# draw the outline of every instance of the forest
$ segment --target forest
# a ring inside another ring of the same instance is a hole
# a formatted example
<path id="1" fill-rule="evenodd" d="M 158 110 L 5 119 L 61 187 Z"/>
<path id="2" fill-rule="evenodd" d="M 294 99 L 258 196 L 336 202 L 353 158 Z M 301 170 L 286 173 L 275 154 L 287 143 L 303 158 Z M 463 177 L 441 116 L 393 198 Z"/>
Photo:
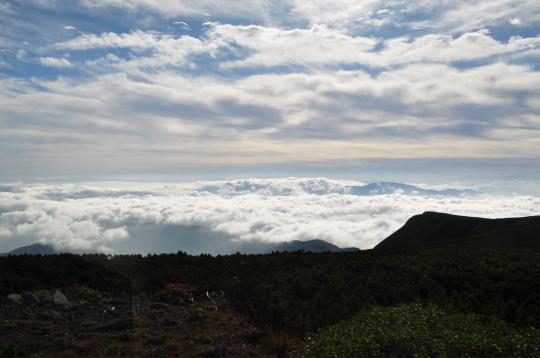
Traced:
<path id="1" fill-rule="evenodd" d="M 369 250 L 356 252 L 277 252 L 265 255 L 193 256 L 183 253 L 142 256 L 138 255 L 25 255 L 0 258 L 0 290 L 2 295 L 29 290 L 81 286 L 126 299 L 142 294 L 151 296 L 172 283 L 186 284 L 194 288 L 194 297 L 202 297 L 209 292 L 221 292 L 231 307 L 270 337 L 274 337 L 273 350 L 281 353 L 298 349 L 306 338 L 338 322 L 351 319 L 374 309 L 405 307 L 404 316 L 411 316 L 405 305 L 420 305 L 449 314 L 477 315 L 501 322 L 513 329 L 540 329 L 540 252 L 533 250 L 420 251 L 416 252 L 398 252 Z M 478 320 L 462 320 L 474 326 Z M 533 335 L 533 340 L 539 348 L 540 342 Z"/>

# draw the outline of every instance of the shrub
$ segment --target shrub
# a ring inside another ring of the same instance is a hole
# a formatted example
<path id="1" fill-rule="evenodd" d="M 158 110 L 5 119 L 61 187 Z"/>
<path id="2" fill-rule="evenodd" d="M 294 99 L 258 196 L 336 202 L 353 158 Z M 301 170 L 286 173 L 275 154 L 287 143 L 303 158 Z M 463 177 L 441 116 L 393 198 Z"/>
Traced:
<path id="1" fill-rule="evenodd" d="M 307 337 L 302 348 L 293 353 L 292 357 L 499 357 L 540 357 L 540 331 L 533 328 L 525 328 L 517 329 L 498 319 L 475 314 L 449 313 L 432 304 L 426 305 L 415 303 L 384 308 L 377 306 L 369 310 L 358 313 L 354 318 L 323 329 L 317 334 Z"/>

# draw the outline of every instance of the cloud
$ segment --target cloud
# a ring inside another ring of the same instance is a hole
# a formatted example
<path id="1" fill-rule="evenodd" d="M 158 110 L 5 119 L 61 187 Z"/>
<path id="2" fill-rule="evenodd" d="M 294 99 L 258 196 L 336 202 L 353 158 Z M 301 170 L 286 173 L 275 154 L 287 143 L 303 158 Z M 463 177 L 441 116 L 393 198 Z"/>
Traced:
<path id="1" fill-rule="evenodd" d="M 185 22 L 181 21 L 177 21 L 173 23 L 180 29 L 184 31 L 191 31 L 191 27 Z"/>
<path id="2" fill-rule="evenodd" d="M 270 4 L 265 1 L 255 0 L 237 0 L 229 1 L 225 7 L 219 0 L 141 0 L 83 0 L 82 4 L 91 9 L 101 9 L 109 7 L 124 9 L 133 12 L 153 12 L 169 18 L 179 16 L 196 17 L 224 17 L 236 19 L 247 19 L 263 21 L 278 17 L 291 6 L 288 1 L 278 0 Z"/>
<path id="3" fill-rule="evenodd" d="M 107 74 L 81 82 L 64 77 L 54 80 L 2 80 L 0 103 L 2 110 L 0 138 L 1 162 L 5 167 L 26 165 L 38 170 L 54 167 L 58 169 L 119 170 L 167 167 L 181 165 L 238 165 L 280 163 L 295 161 L 330 161 L 364 158 L 412 158 L 420 154 L 424 157 L 505 158 L 529 157 L 540 151 L 537 134 L 540 129 L 536 99 L 539 95 L 540 75 L 530 66 L 499 62 L 460 70 L 446 64 L 415 64 L 371 75 L 363 71 L 313 71 L 309 73 L 265 73 L 237 79 L 185 75 L 166 70 L 142 77 L 120 73 Z M 294 146 L 288 145 L 294 139 Z"/>
<path id="4" fill-rule="evenodd" d="M 352 37 L 330 29 L 323 25 L 316 25 L 308 29 L 301 29 L 285 30 L 252 25 L 248 26 L 240 26 L 224 24 L 208 23 L 207 41 L 218 44 L 232 44 L 250 50 L 247 58 L 226 62 L 221 66 L 228 67 L 240 67 L 329 64 L 357 63 L 370 62 L 370 66 L 374 64 L 369 52 L 373 50 L 377 43 L 375 39 L 364 37 Z"/>
<path id="5" fill-rule="evenodd" d="M 250 179 L 227 182 L 189 182 L 178 184 L 119 183 L 83 185 L 38 185 L 24 186 L 24 193 L 0 192 L 0 199 L 6 209 L 0 216 L 0 227 L 3 233 L 0 241 L 1 249 L 6 250 L 39 240 L 63 249 L 94 250 L 106 252 L 157 252 L 183 250 L 194 252 L 230 253 L 242 248 L 254 250 L 267 244 L 293 240 L 323 239 L 340 246 L 372 247 L 398 228 L 411 216 L 428 210 L 487 217 L 499 217 L 533 215 L 540 209 L 540 198 L 532 196 L 503 196 L 494 194 L 454 197 L 438 197 L 392 194 L 374 196 L 356 196 L 348 194 L 346 188 L 359 182 L 346 182 L 321 178 Z M 125 192 L 125 187 L 136 191 L 153 193 L 145 196 L 113 195 Z M 97 194 L 79 196 L 80 192 Z M 53 196 L 47 195 L 50 191 L 57 194 Z M 103 197 L 102 192 L 111 194 Z M 65 193 L 62 199 L 58 193 Z"/>
<path id="6" fill-rule="evenodd" d="M 112 241 L 112 242 L 120 240 L 124 240 L 129 238 L 129 234 L 126 227 L 118 227 L 120 228 L 108 229 L 104 231 L 103 232 L 103 239 L 106 241 Z"/>
<path id="7" fill-rule="evenodd" d="M 292 14 L 305 19 L 312 24 L 325 24 L 351 32 L 360 33 L 364 31 L 385 27 L 398 27 L 401 31 L 431 29 L 438 32 L 443 31 L 454 33 L 461 33 L 499 26 L 506 23 L 511 19 L 519 18 L 524 24 L 531 25 L 536 24 L 540 18 L 540 6 L 536 0 L 519 1 L 515 0 L 477 0 L 473 1 L 453 0 L 441 2 L 428 0 L 411 2 L 372 0 L 368 1 L 340 0 L 294 0 Z"/>
<path id="8" fill-rule="evenodd" d="M 455 32 L 460 32 L 496 26 L 506 22 L 512 19 L 518 18 L 523 24 L 537 24 L 540 19 L 540 5 L 537 1 L 533 0 L 515 1 L 517 0 L 504 0 L 490 1 L 486 0 L 484 1 L 455 1 L 453 6 L 443 13 L 440 17 L 438 26 L 448 27 Z M 433 21 L 432 26 L 436 26 Z"/>
<path id="9" fill-rule="evenodd" d="M 315 25 L 307 29 L 294 29 L 290 30 L 252 25 L 247 26 L 215 23 L 205 23 L 206 31 L 202 39 L 184 35 L 179 37 L 157 32 L 138 31 L 121 34 L 114 33 L 84 34 L 73 39 L 55 44 L 54 49 L 82 51 L 84 50 L 122 48 L 134 49 L 138 51 L 151 50 L 151 54 L 142 54 L 128 62 L 147 66 L 184 64 L 189 56 L 207 54 L 214 58 L 222 68 L 254 67 L 303 66 L 329 66 L 333 68 L 340 65 L 357 64 L 379 69 L 399 65 L 415 63 L 452 63 L 462 61 L 482 60 L 487 61 L 504 55 L 524 57 L 534 53 L 540 46 L 540 37 L 512 37 L 506 42 L 497 41 L 485 31 L 469 32 L 456 37 L 445 34 L 429 34 L 412 39 L 404 37 L 383 40 L 371 37 L 351 36 L 323 25 Z M 126 71 L 126 62 L 117 57 L 110 57 L 110 64 Z M 225 55 L 230 51 L 237 54 L 231 59 Z M 99 63 L 106 64 L 106 56 Z"/>
<path id="10" fill-rule="evenodd" d="M 517 26 L 521 25 L 521 20 L 518 18 L 516 17 L 511 19 L 510 18 L 509 23 L 515 26 Z"/>
<path id="11" fill-rule="evenodd" d="M 319 65 L 336 66 L 342 64 L 357 64 L 375 68 L 387 68 L 391 66 L 415 63 L 451 63 L 461 61 L 486 60 L 494 56 L 509 54 L 517 55 L 522 52 L 528 53 L 540 47 L 540 37 L 523 38 L 519 37 L 512 37 L 505 43 L 495 40 L 485 31 L 469 32 L 456 37 L 446 34 L 430 34 L 413 38 L 401 37 L 385 40 L 368 37 L 346 35 L 339 31 L 323 25 L 315 25 L 308 29 L 285 30 L 254 25 L 242 26 L 212 23 L 208 25 L 207 40 L 221 46 L 226 43 L 248 49 L 247 57 L 221 63 L 221 67 L 260 67 L 304 65 L 309 66 Z"/>
<path id="12" fill-rule="evenodd" d="M 40 59 L 40 63 L 45 66 L 57 68 L 68 68 L 73 67 L 72 63 L 67 59 L 65 58 L 45 57 L 41 57 Z"/>
<path id="13" fill-rule="evenodd" d="M 189 57 L 201 54 L 213 54 L 218 48 L 220 44 L 204 42 L 196 37 L 184 35 L 176 38 L 172 35 L 150 31 L 136 31 L 129 33 L 118 34 L 110 32 L 98 35 L 94 34 L 83 34 L 73 39 L 55 44 L 53 48 L 57 50 L 85 51 L 99 49 L 128 49 L 138 52 L 136 56 L 129 58 L 122 58 L 110 53 L 97 60 L 88 60 L 85 64 L 96 68 L 105 67 L 128 72 L 143 69 L 154 69 L 169 66 L 190 66 Z"/>
<path id="14" fill-rule="evenodd" d="M 299 163 L 332 165 L 342 161 L 453 158 L 469 159 L 480 158 L 536 158 L 540 152 L 539 94 L 540 82 L 538 67 L 540 42 L 535 25 L 539 14 L 537 1 L 423 1 L 285 0 L 276 2 L 235 0 L 224 5 L 219 1 L 88 0 L 70 3 L 27 0 L 0 5 L 0 138 L 0 164 L 10 178 L 42 176 L 45 171 L 60 176 L 67 173 L 155 172 L 171 169 L 280 165 L 293 167 Z M 193 29 L 185 34 L 186 23 Z"/>

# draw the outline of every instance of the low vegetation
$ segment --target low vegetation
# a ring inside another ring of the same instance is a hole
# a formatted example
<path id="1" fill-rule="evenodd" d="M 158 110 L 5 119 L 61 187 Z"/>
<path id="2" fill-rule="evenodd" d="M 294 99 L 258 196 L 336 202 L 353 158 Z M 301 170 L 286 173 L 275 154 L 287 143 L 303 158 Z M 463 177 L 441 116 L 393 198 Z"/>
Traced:
<path id="1" fill-rule="evenodd" d="M 529 328 L 516 329 L 503 321 L 489 317 L 475 314 L 448 313 L 434 305 L 405 304 L 386 308 L 377 306 L 358 314 L 354 318 L 326 328 L 313 336 L 308 336 L 304 346 L 292 354 L 293 357 L 439 357 L 502 357 L 540 357 L 540 330 Z"/>
<path id="2" fill-rule="evenodd" d="M 299 348 L 306 336 L 344 320 L 349 320 L 356 314 L 364 315 L 375 314 L 375 324 L 382 324 L 381 336 L 375 340 L 391 338 L 384 330 L 389 327 L 385 320 L 395 314 L 397 319 L 411 320 L 411 336 L 416 329 L 428 331 L 414 322 L 415 311 L 419 314 L 438 315 L 453 322 L 455 329 L 463 322 L 470 322 L 472 331 L 481 332 L 482 317 L 488 317 L 487 329 L 503 329 L 520 334 L 531 327 L 540 328 L 540 252 L 533 250 L 524 251 L 500 250 L 496 251 L 397 252 L 375 251 L 332 253 L 275 253 L 266 255 L 192 256 L 183 253 L 149 256 L 63 255 L 41 256 L 13 256 L 0 258 L 0 293 L 5 295 L 17 292 L 83 286 L 111 297 L 126 299 L 144 294 L 155 301 L 163 301 L 155 294 L 171 284 L 189 286 L 196 301 L 204 298 L 207 292 L 222 292 L 229 308 L 259 329 L 266 338 L 262 339 L 271 352 L 278 355 Z M 539 342 L 524 340 L 523 343 L 540 346 Z M 443 336 L 443 344 L 453 343 Z M 463 347 L 474 342 L 464 340 Z M 436 349 L 436 339 L 430 349 Z M 331 330 L 344 328 L 347 323 Z M 416 344 L 421 341 L 403 340 Z M 358 317 L 353 324 L 360 325 Z M 322 337 L 332 331 L 323 331 Z M 424 313 L 421 308 L 428 305 Z"/>

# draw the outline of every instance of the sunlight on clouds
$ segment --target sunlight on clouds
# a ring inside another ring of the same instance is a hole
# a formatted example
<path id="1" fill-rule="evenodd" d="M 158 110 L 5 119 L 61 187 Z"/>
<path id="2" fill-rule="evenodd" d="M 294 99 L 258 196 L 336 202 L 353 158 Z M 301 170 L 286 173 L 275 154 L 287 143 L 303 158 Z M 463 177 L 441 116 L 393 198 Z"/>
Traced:
<path id="1" fill-rule="evenodd" d="M 55 67 L 60 68 L 66 68 L 73 67 L 73 66 L 69 60 L 65 58 L 44 57 L 40 57 L 40 63 L 45 66 Z"/>
<path id="2" fill-rule="evenodd" d="M 503 158 L 537 158 L 540 152 L 538 115 L 540 93 L 538 17 L 540 8 L 537 1 L 425 1 L 281 0 L 276 2 L 235 0 L 224 6 L 222 1 L 162 0 L 87 0 L 70 3 L 51 1 L 10 3 L 0 6 L 0 163 L 13 178 L 32 173 L 39 177 L 49 168 L 51 173 L 109 171 L 113 169 L 140 171 L 191 166 L 244 165 L 319 163 L 364 159 Z"/>
<path id="3" fill-rule="evenodd" d="M 368 196 L 351 195 L 349 187 L 360 183 L 323 179 L 252 179 L 227 182 L 194 182 L 178 184 L 150 184 L 128 183 L 81 185 L 18 185 L 19 193 L 4 191 L 0 193 L 2 213 L 0 223 L 3 250 L 7 250 L 6 242 L 30 243 L 38 241 L 52 244 L 61 249 L 94 250 L 116 253 L 128 244 L 132 253 L 146 245 L 145 240 L 160 242 L 160 235 L 170 232 L 161 245 L 185 245 L 200 251 L 211 240 L 218 240 L 223 251 L 242 248 L 242 243 L 271 243 L 298 240 L 323 239 L 340 246 L 354 246 L 364 249 L 371 248 L 401 226 L 413 215 L 426 211 L 437 211 L 471 216 L 496 217 L 535 215 L 540 211 L 540 197 L 528 196 L 504 196 L 492 194 L 466 195 L 452 197 L 391 194 Z M 153 237 L 143 236 L 143 232 L 152 232 Z M 192 230 L 197 227 L 206 228 L 210 231 Z M 218 232 L 226 236 L 215 238 Z M 154 231 L 143 231 L 152 226 Z M 158 252 L 164 248 L 154 247 Z"/>

